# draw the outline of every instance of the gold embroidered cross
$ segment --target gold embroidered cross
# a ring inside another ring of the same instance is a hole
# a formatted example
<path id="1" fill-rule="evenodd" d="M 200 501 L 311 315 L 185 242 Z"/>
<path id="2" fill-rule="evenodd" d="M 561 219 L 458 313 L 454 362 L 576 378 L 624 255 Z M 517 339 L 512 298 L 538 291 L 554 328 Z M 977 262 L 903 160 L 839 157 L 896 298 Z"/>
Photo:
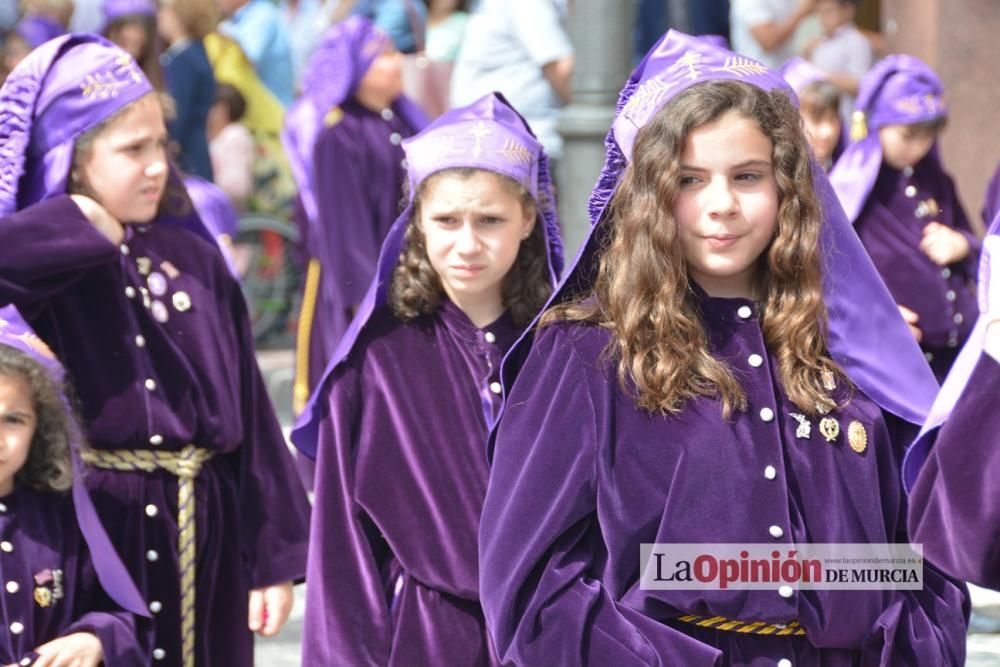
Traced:
<path id="1" fill-rule="evenodd" d="M 472 150 L 472 157 L 479 158 L 483 150 L 481 144 L 483 139 L 492 134 L 492 130 L 486 126 L 483 121 L 479 121 L 477 125 L 469 133 L 475 138 L 476 142 Z"/>

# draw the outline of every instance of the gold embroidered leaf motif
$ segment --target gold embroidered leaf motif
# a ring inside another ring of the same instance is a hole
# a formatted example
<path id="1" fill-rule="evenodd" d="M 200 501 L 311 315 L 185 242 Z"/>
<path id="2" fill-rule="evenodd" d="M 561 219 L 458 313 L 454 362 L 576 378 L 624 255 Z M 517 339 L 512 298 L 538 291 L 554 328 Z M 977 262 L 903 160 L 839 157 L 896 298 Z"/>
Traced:
<path id="1" fill-rule="evenodd" d="M 119 65 L 127 69 L 127 73 L 131 78 L 134 83 L 142 83 L 142 76 L 139 72 L 136 61 L 128 54 L 123 53 L 122 55 L 117 58 L 115 62 Z"/>
<path id="2" fill-rule="evenodd" d="M 89 74 L 84 78 L 85 83 L 81 85 L 82 93 L 85 98 L 95 97 L 101 99 L 106 99 L 110 97 L 116 97 L 122 88 L 131 82 L 116 79 L 112 73 L 108 72 Z"/>
<path id="3" fill-rule="evenodd" d="M 525 165 L 530 164 L 532 159 L 532 153 L 525 147 L 512 138 L 508 138 L 497 152 L 514 164 Z"/>
<path id="4" fill-rule="evenodd" d="M 765 74 L 768 68 L 753 59 L 738 57 L 727 57 L 724 66 L 713 68 L 713 71 L 720 71 L 741 76 L 748 76 Z"/>
<path id="5" fill-rule="evenodd" d="M 624 108 L 623 113 L 627 116 L 641 118 L 658 107 L 660 102 L 665 98 L 668 91 L 674 86 L 674 82 L 668 83 L 658 78 L 653 78 L 644 83 L 637 89 Z"/>
<path id="6" fill-rule="evenodd" d="M 702 54 L 692 50 L 688 50 L 684 54 L 677 62 L 678 67 L 688 67 L 688 75 L 691 80 L 697 79 L 700 74 L 698 67 L 702 58 Z"/>
<path id="7" fill-rule="evenodd" d="M 919 114 L 923 109 L 923 105 L 920 98 L 914 95 L 898 99 L 893 105 L 897 111 L 909 114 Z"/>

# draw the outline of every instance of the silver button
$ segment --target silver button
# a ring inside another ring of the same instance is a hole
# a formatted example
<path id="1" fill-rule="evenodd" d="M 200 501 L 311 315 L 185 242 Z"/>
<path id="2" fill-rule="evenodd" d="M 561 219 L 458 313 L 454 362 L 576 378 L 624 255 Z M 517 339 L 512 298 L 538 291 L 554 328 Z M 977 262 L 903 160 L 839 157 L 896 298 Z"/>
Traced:
<path id="1" fill-rule="evenodd" d="M 394 117 L 394 113 L 392 109 L 388 108 L 384 108 L 381 112 L 381 117 L 386 121 L 391 121 Z"/>
<path id="2" fill-rule="evenodd" d="M 21 660 L 19 664 L 24 667 L 27 667 L 31 665 L 34 661 L 33 657 L 27 656 Z"/>
<path id="3" fill-rule="evenodd" d="M 906 177 L 910 177 L 913 175 L 914 171 L 913 167 L 911 166 L 907 166 L 903 168 L 903 173 Z"/>
<path id="4" fill-rule="evenodd" d="M 5 503 L 0 502 L 0 513 L 6 513 L 7 511 L 7 507 Z"/>
<path id="5" fill-rule="evenodd" d="M 762 420 L 766 422 L 772 421 L 774 417 L 774 413 L 772 409 L 766 407 L 761 409 L 759 415 Z"/>
<path id="6" fill-rule="evenodd" d="M 917 193 L 916 186 L 910 185 L 905 188 L 904 192 L 907 198 L 911 198 L 915 197 Z"/>
<path id="7" fill-rule="evenodd" d="M 740 307 L 737 311 L 738 316 L 743 319 L 749 319 L 752 314 L 752 309 L 748 306 L 745 305 Z"/>
<path id="8" fill-rule="evenodd" d="M 146 344 L 145 338 L 141 335 L 137 335 L 135 338 L 135 342 L 136 346 L 141 348 L 145 347 L 145 342 Z"/>
<path id="9" fill-rule="evenodd" d="M 782 659 L 777 662 L 777 667 L 793 667 L 792 662 L 788 659 Z"/>
<path id="10" fill-rule="evenodd" d="M 155 391 L 157 386 L 155 380 L 147 378 L 144 383 L 145 388 L 150 391 Z"/>
<path id="11" fill-rule="evenodd" d="M 953 290 L 948 290 L 945 295 L 947 300 L 952 302 L 955 301 L 957 295 L 956 294 Z"/>
<path id="12" fill-rule="evenodd" d="M 151 562 L 156 562 L 158 559 L 158 553 L 154 550 L 148 550 L 146 553 L 146 559 Z"/>
<path id="13" fill-rule="evenodd" d="M 934 358 L 934 357 L 933 353 L 929 352 L 925 352 L 925 357 L 928 362 L 932 362 Z"/>
<path id="14" fill-rule="evenodd" d="M 152 518 L 157 516 L 158 512 L 158 508 L 153 504 L 148 504 L 145 508 L 145 512 L 148 517 Z"/>
<path id="15" fill-rule="evenodd" d="M 125 294 L 128 298 L 132 299 L 135 298 L 136 294 L 136 290 L 131 286 L 127 286 L 125 289 Z"/>
<path id="16" fill-rule="evenodd" d="M 956 325 L 957 324 L 962 324 L 964 320 L 964 317 L 962 313 L 956 313 L 953 319 Z"/>
<path id="17" fill-rule="evenodd" d="M 954 348 L 958 346 L 958 342 L 957 338 L 950 338 L 947 342 L 947 346 L 950 348 Z"/>
<path id="18" fill-rule="evenodd" d="M 6 553 L 13 553 L 14 548 L 11 542 L 7 541 L 2 541 L 0 544 L 0 550 Z"/>
<path id="19" fill-rule="evenodd" d="M 764 475 L 765 479 L 769 480 L 773 480 L 776 478 L 777 472 L 774 466 L 769 465 L 764 468 Z"/>
<path id="20" fill-rule="evenodd" d="M 23 632 L 24 628 L 23 624 L 15 621 L 15 622 L 11 623 L 9 627 L 12 634 L 17 635 L 21 634 Z"/>
<path id="21" fill-rule="evenodd" d="M 942 277 L 946 279 L 951 277 L 951 272 L 950 268 L 945 267 L 947 268 L 942 269 L 941 273 Z"/>
<path id="22" fill-rule="evenodd" d="M 491 343 L 491 344 L 496 342 L 496 335 L 491 332 L 488 331 L 484 333 L 484 338 L 486 342 Z"/>
<path id="23" fill-rule="evenodd" d="M 123 256 L 125 256 L 129 255 L 130 251 L 129 247 L 127 245 L 123 244 L 121 245 L 120 246 L 120 251 Z"/>
<path id="24" fill-rule="evenodd" d="M 779 539 L 784 536 L 784 532 L 781 527 L 776 525 L 769 526 L 769 533 L 773 539 Z"/>
<path id="25" fill-rule="evenodd" d="M 153 434 L 149 439 L 150 444 L 155 445 L 159 445 L 163 443 L 163 437 L 158 434 Z"/>
<path id="26" fill-rule="evenodd" d="M 401 143 L 402 139 L 401 135 L 397 132 L 393 132 L 390 136 L 390 142 L 394 145 L 398 145 Z"/>
<path id="27" fill-rule="evenodd" d="M 165 651 L 161 648 L 155 648 L 153 651 L 153 655 L 154 659 L 159 660 L 163 660 L 166 655 Z"/>
<path id="28" fill-rule="evenodd" d="M 748 362 L 751 366 L 755 368 L 759 368 L 763 364 L 763 360 L 761 356 L 757 354 L 751 354 L 748 358 Z"/>
<path id="29" fill-rule="evenodd" d="M 162 605 L 159 601 L 155 601 L 150 602 L 149 607 L 150 611 L 154 613 L 159 613 L 162 609 Z"/>
<path id="30" fill-rule="evenodd" d="M 787 585 L 783 585 L 778 588 L 778 595 L 786 599 L 792 597 L 794 592 L 791 586 Z"/>
<path id="31" fill-rule="evenodd" d="M 489 386 L 490 391 L 494 393 L 499 395 L 502 391 L 502 385 L 498 382 L 492 382 Z"/>
<path id="32" fill-rule="evenodd" d="M 8 593 L 14 594 L 18 592 L 20 588 L 18 583 L 15 581 L 10 581 L 5 584 L 5 588 Z"/>
<path id="33" fill-rule="evenodd" d="M 406 159 L 402 159 L 400 163 L 401 168 L 405 170 L 408 169 L 408 163 Z"/>

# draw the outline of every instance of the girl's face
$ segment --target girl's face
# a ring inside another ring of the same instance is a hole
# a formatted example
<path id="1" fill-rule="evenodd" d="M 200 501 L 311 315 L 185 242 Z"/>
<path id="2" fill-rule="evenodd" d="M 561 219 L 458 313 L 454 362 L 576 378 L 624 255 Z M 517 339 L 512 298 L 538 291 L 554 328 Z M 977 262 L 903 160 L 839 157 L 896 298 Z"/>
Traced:
<path id="1" fill-rule="evenodd" d="M 842 130 L 842 124 L 837 111 L 825 108 L 807 110 L 803 109 L 801 113 L 808 140 L 818 161 L 824 165 L 831 160 Z"/>
<path id="2" fill-rule="evenodd" d="M 884 126 L 879 129 L 879 137 L 883 150 L 883 158 L 887 164 L 896 169 L 900 170 L 916 165 L 929 152 L 935 141 L 937 134 L 934 129 L 912 125 L 898 124 Z"/>
<path id="3" fill-rule="evenodd" d="M 140 24 L 136 22 L 126 22 L 121 25 L 112 32 L 109 36 L 109 39 L 131 55 L 135 60 L 140 61 L 145 53 L 147 42 L 147 33 L 145 28 Z"/>
<path id="4" fill-rule="evenodd" d="M 379 100 L 382 104 L 394 102 L 403 93 L 402 66 L 402 54 L 394 49 L 381 54 L 373 61 L 360 83 L 356 94 L 361 100 L 370 99 Z"/>
<path id="5" fill-rule="evenodd" d="M 778 206 L 778 191 L 772 165 L 773 142 L 762 133 L 756 122 L 729 111 L 716 120 L 693 130 L 688 135 L 681 157 L 680 188 L 671 209 L 677 224 L 679 239 L 691 277 L 711 296 L 752 298 L 754 279 L 760 257 L 771 241 L 775 231 Z"/>
<path id="6" fill-rule="evenodd" d="M 6 496 L 14 490 L 14 477 L 26 462 L 36 427 L 37 417 L 31 397 L 31 391 L 26 379 L 18 375 L 0 375 L 0 496 Z"/>
<path id="7" fill-rule="evenodd" d="M 161 106 L 155 94 L 149 94 L 139 100 L 96 137 L 83 159 L 77 179 L 85 186 L 85 193 L 92 196 L 107 209 L 110 214 L 122 223 L 143 223 L 151 221 L 155 217 L 166 186 L 168 171 L 166 152 L 167 134 Z"/>
<path id="8" fill-rule="evenodd" d="M 486 171 L 480 171 L 467 177 L 455 174 L 445 174 L 434 179 L 421 195 L 419 224 L 424 235 L 428 257 L 448 297 L 458 305 L 481 299 L 498 303 L 502 300 L 502 281 L 516 260 L 521 242 L 529 236 L 534 226 L 534 216 L 529 217 L 520 200 L 498 174 Z"/>

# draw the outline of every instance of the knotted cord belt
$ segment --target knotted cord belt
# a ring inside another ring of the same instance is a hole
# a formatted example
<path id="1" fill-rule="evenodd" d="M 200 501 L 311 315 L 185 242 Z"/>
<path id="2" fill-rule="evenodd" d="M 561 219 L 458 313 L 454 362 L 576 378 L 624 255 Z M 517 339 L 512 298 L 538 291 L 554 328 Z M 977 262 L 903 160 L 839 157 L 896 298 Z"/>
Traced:
<path id="1" fill-rule="evenodd" d="M 180 451 L 114 450 L 83 449 L 81 456 L 84 462 L 97 468 L 131 472 L 135 471 L 152 472 L 162 469 L 178 477 L 178 553 L 180 580 L 182 663 L 185 667 L 195 667 L 195 568 L 196 558 L 195 525 L 195 480 L 203 464 L 213 456 L 212 452 L 189 444 Z"/>
<path id="2" fill-rule="evenodd" d="M 755 622 L 733 621 L 720 616 L 708 617 L 703 617 L 692 615 L 685 615 L 676 618 L 682 621 L 709 628 L 742 633 L 783 636 L 790 635 L 806 635 L 805 631 L 798 622 L 793 620 L 786 624 L 769 624 L 762 622 Z"/>

